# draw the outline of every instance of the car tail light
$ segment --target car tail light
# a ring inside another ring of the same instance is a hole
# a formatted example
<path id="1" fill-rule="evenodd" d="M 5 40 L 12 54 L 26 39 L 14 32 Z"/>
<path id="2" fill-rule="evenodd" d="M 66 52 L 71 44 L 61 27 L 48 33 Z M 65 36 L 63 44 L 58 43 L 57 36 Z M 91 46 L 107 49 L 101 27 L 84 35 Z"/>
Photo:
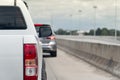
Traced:
<path id="1" fill-rule="evenodd" d="M 37 55 L 36 46 L 35 44 L 24 44 L 24 80 L 37 80 L 38 76 L 38 59 Z"/>
<path id="2" fill-rule="evenodd" d="M 55 36 L 51 36 L 47 37 L 47 39 L 54 40 L 55 38 Z"/>

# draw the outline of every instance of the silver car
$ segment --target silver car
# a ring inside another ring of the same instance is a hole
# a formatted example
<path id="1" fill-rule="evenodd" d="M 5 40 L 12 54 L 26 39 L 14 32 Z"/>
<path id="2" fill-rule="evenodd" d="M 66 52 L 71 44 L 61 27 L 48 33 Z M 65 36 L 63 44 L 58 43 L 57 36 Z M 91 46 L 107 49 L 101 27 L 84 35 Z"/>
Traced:
<path id="1" fill-rule="evenodd" d="M 55 35 L 50 25 L 46 24 L 35 24 L 36 30 L 40 39 L 40 40 L 42 43 L 43 52 L 44 52 L 51 53 L 49 54 L 53 57 L 56 57 L 57 55 L 57 46 L 56 42 Z"/>

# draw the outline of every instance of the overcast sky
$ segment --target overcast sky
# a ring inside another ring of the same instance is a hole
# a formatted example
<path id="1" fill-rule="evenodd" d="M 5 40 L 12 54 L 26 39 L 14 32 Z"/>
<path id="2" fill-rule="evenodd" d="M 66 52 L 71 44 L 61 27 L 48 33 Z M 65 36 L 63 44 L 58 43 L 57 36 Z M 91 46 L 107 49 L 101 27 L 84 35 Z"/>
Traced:
<path id="1" fill-rule="evenodd" d="M 120 0 L 24 0 L 28 3 L 29 6 L 29 10 L 33 19 L 34 23 L 45 23 L 52 24 L 54 27 L 54 29 L 58 29 L 61 28 L 69 30 L 77 29 L 78 30 L 89 30 L 94 28 L 95 25 L 95 28 L 101 27 L 114 28 L 115 28 L 115 24 L 117 25 L 116 28 L 117 29 L 119 29 L 120 25 Z M 96 6 L 96 8 L 93 7 Z M 96 15 L 96 19 L 95 17 Z M 116 18 L 116 22 L 115 20 Z M 96 26 L 95 24 L 96 22 Z M 115 17 L 116 16 L 118 17 Z"/>

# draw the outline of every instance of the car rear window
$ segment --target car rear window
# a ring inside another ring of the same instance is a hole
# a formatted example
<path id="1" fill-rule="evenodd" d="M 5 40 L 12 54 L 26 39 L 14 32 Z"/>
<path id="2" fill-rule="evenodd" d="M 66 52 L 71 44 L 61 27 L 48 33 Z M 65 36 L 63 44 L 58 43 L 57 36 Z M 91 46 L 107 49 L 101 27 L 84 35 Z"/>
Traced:
<path id="1" fill-rule="evenodd" d="M 40 27 L 39 30 L 39 37 L 47 37 L 52 35 L 52 31 L 51 28 L 46 26 L 47 27 L 43 26 L 45 27 Z"/>
<path id="2" fill-rule="evenodd" d="M 20 8 L 15 6 L 0 6 L 0 30 L 6 30 L 10 29 L 8 30 L 19 29 L 26 29 L 27 28 L 25 22 L 25 21 L 21 12 Z"/>

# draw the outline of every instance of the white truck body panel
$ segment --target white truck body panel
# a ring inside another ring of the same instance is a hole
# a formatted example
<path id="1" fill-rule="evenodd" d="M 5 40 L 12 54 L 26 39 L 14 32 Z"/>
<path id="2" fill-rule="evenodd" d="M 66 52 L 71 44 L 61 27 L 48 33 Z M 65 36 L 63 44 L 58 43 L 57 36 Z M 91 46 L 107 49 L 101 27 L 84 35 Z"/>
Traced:
<path id="1" fill-rule="evenodd" d="M 0 36 L 0 80 L 23 80 L 23 73 L 22 75 L 23 71 L 23 37 L 21 36 Z"/>

